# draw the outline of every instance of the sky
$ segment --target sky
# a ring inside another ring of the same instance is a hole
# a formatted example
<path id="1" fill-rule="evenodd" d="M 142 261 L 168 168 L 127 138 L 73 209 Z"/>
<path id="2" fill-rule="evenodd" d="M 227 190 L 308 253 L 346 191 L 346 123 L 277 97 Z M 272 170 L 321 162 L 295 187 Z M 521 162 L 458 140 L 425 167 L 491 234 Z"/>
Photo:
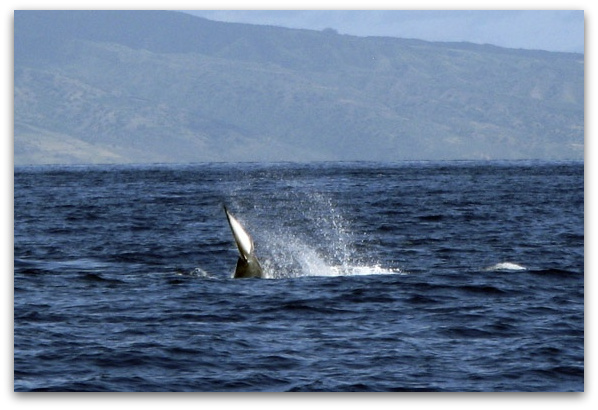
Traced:
<path id="1" fill-rule="evenodd" d="M 584 10 L 578 10 L 278 10 L 274 11 L 260 10 L 196 10 L 186 12 L 213 20 L 320 30 L 327 28 L 332 28 L 343 34 L 362 36 L 384 36 L 419 39 L 431 41 L 463 41 L 481 44 L 490 44 L 510 48 L 533 49 L 584 53 Z"/>

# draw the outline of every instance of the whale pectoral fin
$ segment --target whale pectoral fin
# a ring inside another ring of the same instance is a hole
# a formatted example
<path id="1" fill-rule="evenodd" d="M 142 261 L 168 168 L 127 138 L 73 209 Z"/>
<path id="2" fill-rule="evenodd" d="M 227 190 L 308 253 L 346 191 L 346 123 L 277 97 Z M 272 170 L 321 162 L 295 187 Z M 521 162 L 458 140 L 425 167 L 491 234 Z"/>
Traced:
<path id="1" fill-rule="evenodd" d="M 228 209 L 224 207 L 228 222 L 232 232 L 241 257 L 247 259 L 254 249 L 253 240 L 241 224 L 233 215 L 229 213 Z"/>
<path id="2" fill-rule="evenodd" d="M 234 278 L 262 278 L 262 269 L 257 259 L 254 254 L 254 245 L 252 239 L 238 220 L 231 215 L 225 207 L 224 209 L 239 252 L 239 257 L 235 271 Z"/>

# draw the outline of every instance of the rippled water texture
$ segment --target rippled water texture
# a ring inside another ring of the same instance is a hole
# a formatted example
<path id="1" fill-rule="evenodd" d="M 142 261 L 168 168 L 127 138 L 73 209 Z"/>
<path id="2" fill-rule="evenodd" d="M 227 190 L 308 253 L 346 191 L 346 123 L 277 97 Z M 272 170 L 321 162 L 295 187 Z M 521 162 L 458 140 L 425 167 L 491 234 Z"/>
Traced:
<path id="1" fill-rule="evenodd" d="M 329 164 L 212 164 L 188 166 L 114 166 L 15 168 L 14 293 L 14 390 L 99 391 L 584 391 L 584 163 L 483 162 L 385 164 L 365 163 Z M 238 254 L 221 205 L 226 204 L 252 235 L 267 279 L 231 279 Z"/>

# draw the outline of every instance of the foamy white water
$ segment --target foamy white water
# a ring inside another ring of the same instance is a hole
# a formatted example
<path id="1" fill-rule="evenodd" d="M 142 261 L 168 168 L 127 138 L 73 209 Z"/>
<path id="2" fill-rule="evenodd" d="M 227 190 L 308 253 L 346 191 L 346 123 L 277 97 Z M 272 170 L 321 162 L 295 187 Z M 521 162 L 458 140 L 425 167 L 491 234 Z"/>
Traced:
<path id="1" fill-rule="evenodd" d="M 484 270 L 488 271 L 518 271 L 527 270 L 527 268 L 521 265 L 509 262 L 501 262 L 503 263 L 498 263 L 489 267 L 488 267 Z"/>

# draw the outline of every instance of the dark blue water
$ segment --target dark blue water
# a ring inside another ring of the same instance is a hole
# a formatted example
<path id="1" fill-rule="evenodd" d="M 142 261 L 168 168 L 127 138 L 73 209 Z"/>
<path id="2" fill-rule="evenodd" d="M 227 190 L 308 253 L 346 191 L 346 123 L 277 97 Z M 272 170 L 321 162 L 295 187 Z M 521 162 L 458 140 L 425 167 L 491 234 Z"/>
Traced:
<path id="1" fill-rule="evenodd" d="M 505 162 L 501 163 L 449 162 L 445 163 L 268 165 L 118 166 L 15 168 L 14 184 L 14 390 L 91 391 L 583 391 L 584 385 L 584 163 Z M 221 205 L 226 204 L 253 235 L 259 257 L 269 279 L 231 280 L 238 255 Z"/>

